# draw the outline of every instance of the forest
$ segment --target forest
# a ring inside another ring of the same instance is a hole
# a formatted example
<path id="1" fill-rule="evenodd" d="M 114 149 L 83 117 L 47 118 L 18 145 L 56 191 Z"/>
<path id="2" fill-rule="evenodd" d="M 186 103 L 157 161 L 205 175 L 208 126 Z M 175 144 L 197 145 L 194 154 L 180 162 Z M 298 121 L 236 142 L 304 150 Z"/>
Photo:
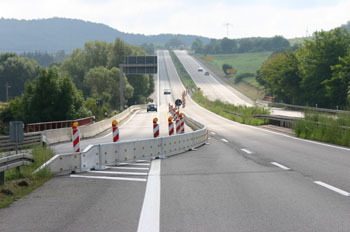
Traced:
<path id="1" fill-rule="evenodd" d="M 303 45 L 294 51 L 286 51 L 281 53 L 273 54 L 262 66 L 257 72 L 257 80 L 275 100 L 293 104 L 330 108 L 348 109 L 350 102 L 350 35 L 349 31 L 342 28 L 337 28 L 330 31 L 325 31 L 315 32 L 312 40 L 305 41 Z"/>
<path id="2" fill-rule="evenodd" d="M 145 51 L 139 47 L 130 45 L 118 38 L 112 43 L 100 41 L 92 41 L 85 43 L 84 49 L 76 49 L 62 62 L 52 63 L 48 68 L 40 66 L 35 60 L 19 56 L 13 53 L 6 53 L 0 54 L 0 83 L 2 87 L 7 83 L 11 86 L 8 90 L 10 101 L 0 113 L 0 121 L 5 124 L 13 120 L 20 120 L 28 123 L 74 119 L 94 115 L 99 119 L 103 118 L 106 111 L 109 115 L 116 112 L 119 107 L 119 82 L 120 75 L 119 64 L 124 63 L 124 57 L 132 55 L 148 55 Z M 154 90 L 153 75 L 124 75 L 124 102 L 129 105 L 146 103 L 148 97 Z M 5 91 L 1 91 L 1 101 L 6 101 Z M 98 100 L 102 104 L 95 104 Z"/>

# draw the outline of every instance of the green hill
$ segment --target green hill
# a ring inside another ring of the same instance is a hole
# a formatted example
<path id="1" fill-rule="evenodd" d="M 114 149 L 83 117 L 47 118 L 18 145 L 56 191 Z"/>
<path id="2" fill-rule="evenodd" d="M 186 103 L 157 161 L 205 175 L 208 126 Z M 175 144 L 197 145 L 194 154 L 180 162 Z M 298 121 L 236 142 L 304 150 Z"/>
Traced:
<path id="1" fill-rule="evenodd" d="M 15 52 L 20 53 L 24 52 L 41 51 L 53 52 L 61 50 L 69 52 L 76 48 L 83 48 L 85 41 L 99 40 L 108 42 L 112 42 L 118 37 L 130 44 L 136 45 L 140 45 L 144 43 L 165 44 L 171 37 L 179 37 L 185 44 L 185 46 L 191 46 L 193 42 L 196 38 L 200 38 L 205 43 L 209 42 L 209 38 L 191 35 L 181 35 L 169 34 L 149 35 L 125 33 L 112 28 L 104 24 L 96 23 L 75 19 L 59 18 L 55 18 L 31 20 L 26 20 L 8 19 L 0 18 L 0 52 Z"/>

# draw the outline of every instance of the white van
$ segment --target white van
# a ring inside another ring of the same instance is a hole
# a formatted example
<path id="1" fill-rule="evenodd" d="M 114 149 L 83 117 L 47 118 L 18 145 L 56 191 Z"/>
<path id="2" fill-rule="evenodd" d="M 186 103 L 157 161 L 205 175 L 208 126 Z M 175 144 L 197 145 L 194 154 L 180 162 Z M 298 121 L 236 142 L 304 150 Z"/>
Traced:
<path id="1" fill-rule="evenodd" d="M 203 70 L 203 68 L 202 67 L 198 67 L 198 72 L 202 72 Z"/>

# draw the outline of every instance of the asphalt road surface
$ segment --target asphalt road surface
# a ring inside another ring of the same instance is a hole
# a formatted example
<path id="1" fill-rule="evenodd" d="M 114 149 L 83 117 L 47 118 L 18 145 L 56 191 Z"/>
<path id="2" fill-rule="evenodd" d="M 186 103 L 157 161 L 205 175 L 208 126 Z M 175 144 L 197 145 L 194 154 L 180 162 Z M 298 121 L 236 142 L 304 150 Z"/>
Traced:
<path id="1" fill-rule="evenodd" d="M 104 173 L 86 173 L 79 178 L 68 175 L 54 178 L 43 186 L 7 208 L 0 210 L 0 231 L 148 231 L 199 231 L 260 231 L 350 231 L 350 162 L 349 149 L 331 145 L 309 141 L 255 127 L 235 123 L 209 112 L 187 98 L 187 105 L 183 111 L 206 125 L 210 132 L 209 144 L 201 147 L 196 150 L 168 158 L 123 165 L 119 167 L 111 167 L 108 172 L 143 172 L 138 176 L 128 175 L 129 180 L 117 179 L 90 179 L 89 176 L 125 177 L 120 174 L 116 175 Z M 167 88 L 171 89 L 172 95 L 159 94 L 160 111 L 159 115 L 161 122 L 166 120 L 166 110 L 168 102 L 180 97 L 184 88 L 177 75 L 175 68 L 167 51 L 159 51 L 159 89 Z M 125 122 L 125 129 L 148 136 L 148 126 L 134 131 L 133 126 L 138 124 L 138 120 L 149 121 L 158 113 L 146 113 L 138 112 L 129 122 Z M 120 167 L 141 168 L 145 169 L 120 169 Z"/>

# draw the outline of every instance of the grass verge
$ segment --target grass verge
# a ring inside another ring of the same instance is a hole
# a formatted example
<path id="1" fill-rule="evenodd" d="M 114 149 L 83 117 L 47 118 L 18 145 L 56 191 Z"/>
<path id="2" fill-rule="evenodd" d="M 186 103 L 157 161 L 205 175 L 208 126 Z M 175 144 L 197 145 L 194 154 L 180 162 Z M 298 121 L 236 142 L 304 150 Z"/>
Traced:
<path id="1" fill-rule="evenodd" d="M 261 86 L 256 82 L 255 77 L 251 77 L 243 78 L 240 82 L 236 83 L 235 80 L 236 76 L 242 73 L 256 73 L 256 72 L 271 53 L 267 52 L 268 53 L 259 53 L 237 54 L 209 55 L 207 55 L 213 58 L 212 62 L 204 59 L 205 56 L 201 54 L 190 54 L 202 63 L 208 68 L 217 76 L 230 85 L 239 91 L 243 93 L 248 97 L 254 101 L 258 99 L 264 99 L 265 93 L 262 86 Z M 234 68 L 238 70 L 235 75 L 226 76 L 221 67 L 223 63 L 231 64 Z"/>
<path id="2" fill-rule="evenodd" d="M 22 166 L 19 173 L 16 168 L 15 168 L 5 172 L 5 185 L 0 187 L 0 208 L 6 207 L 13 202 L 21 198 L 40 186 L 50 179 L 52 175 L 47 169 L 43 169 L 35 174 L 33 172 L 52 157 L 54 156 L 54 152 L 48 148 L 37 146 L 32 149 L 32 154 L 35 160 L 34 164 L 27 166 Z"/>
<path id="3" fill-rule="evenodd" d="M 297 121 L 294 129 L 297 136 L 306 139 L 316 140 L 318 141 L 335 144 L 345 146 L 350 146 L 350 115 L 346 115 L 342 114 L 333 115 L 321 114 L 317 112 L 306 112 L 305 115 L 305 120 L 301 120 Z"/>
<path id="4" fill-rule="evenodd" d="M 190 76 L 187 72 L 183 65 L 178 58 L 174 53 L 173 51 L 169 50 L 170 55 L 174 64 L 179 75 L 181 80 L 186 88 L 197 89 L 196 85 Z"/>
<path id="5" fill-rule="evenodd" d="M 203 95 L 201 91 L 195 91 L 191 98 L 203 107 L 213 112 L 226 118 L 240 123 L 252 125 L 256 126 L 266 124 L 268 124 L 268 121 L 263 119 L 255 118 L 254 115 L 268 115 L 270 112 L 262 108 L 257 107 L 237 106 L 219 101 L 220 100 L 211 101 Z"/>

